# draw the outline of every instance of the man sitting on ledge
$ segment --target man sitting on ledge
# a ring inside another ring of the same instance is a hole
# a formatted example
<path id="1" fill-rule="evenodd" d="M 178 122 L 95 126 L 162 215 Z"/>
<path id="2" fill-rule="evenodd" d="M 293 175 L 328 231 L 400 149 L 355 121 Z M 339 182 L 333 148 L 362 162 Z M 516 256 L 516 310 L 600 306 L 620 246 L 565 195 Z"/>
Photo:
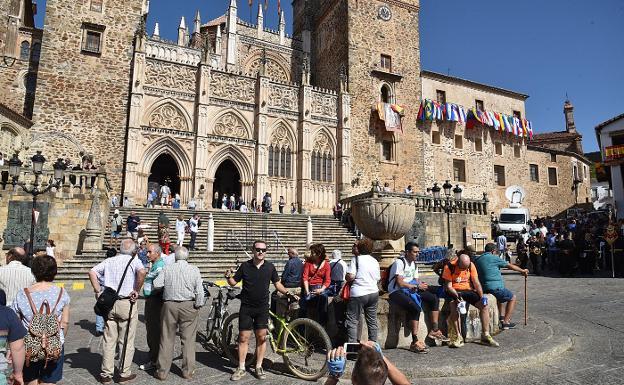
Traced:
<path id="1" fill-rule="evenodd" d="M 412 342 L 410 346 L 410 351 L 421 353 L 428 353 L 428 349 L 423 341 L 419 341 L 417 336 L 420 315 L 422 308 L 426 309 L 431 318 L 431 330 L 428 335 L 429 339 L 443 341 L 449 341 L 438 328 L 439 304 L 439 299 L 434 290 L 430 289 L 427 284 L 418 280 L 418 269 L 416 262 L 419 252 L 419 245 L 413 242 L 407 242 L 405 249 L 405 256 L 394 261 L 390 267 L 388 287 L 390 301 L 404 310 L 407 314 L 412 335 Z"/>
<path id="2" fill-rule="evenodd" d="M 465 254 L 461 254 L 458 259 L 448 263 L 444 267 L 442 277 L 445 282 L 445 289 L 448 297 L 453 300 L 450 306 L 450 314 L 448 322 L 449 327 L 450 347 L 460 348 L 464 345 L 460 330 L 457 328 L 459 316 L 459 312 L 465 313 L 467 302 L 479 309 L 482 329 L 481 342 L 497 348 L 499 345 L 491 336 L 489 332 L 489 325 L 490 321 L 487 300 L 483 293 L 476 268 L 470 260 L 469 256 Z"/>
<path id="3" fill-rule="evenodd" d="M 508 268 L 518 272 L 526 277 L 530 271 L 527 269 L 522 269 L 518 266 L 501 259 L 497 256 L 493 254 L 496 249 L 495 243 L 488 243 L 485 247 L 485 253 L 475 258 L 474 260 L 484 292 L 496 296 L 502 330 L 512 329 L 517 325 L 511 321 L 512 314 L 515 308 L 516 302 L 516 297 L 509 289 L 505 288 L 500 268 Z M 506 302 L 504 313 L 503 306 Z"/>

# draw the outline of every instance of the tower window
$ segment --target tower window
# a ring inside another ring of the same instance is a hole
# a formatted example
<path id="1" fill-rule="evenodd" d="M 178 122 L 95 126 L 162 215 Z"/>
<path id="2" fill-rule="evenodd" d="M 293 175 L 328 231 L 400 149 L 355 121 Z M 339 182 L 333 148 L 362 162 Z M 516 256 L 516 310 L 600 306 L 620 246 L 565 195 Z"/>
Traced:
<path id="1" fill-rule="evenodd" d="M 454 159 L 453 160 L 453 171 L 454 181 L 462 182 L 466 182 L 465 162 L 464 160 Z"/>
<path id="2" fill-rule="evenodd" d="M 498 155 L 503 155 L 503 151 L 502 144 L 500 143 L 495 143 L 495 154 Z"/>
<path id="3" fill-rule="evenodd" d="M 83 32 L 82 51 L 85 53 L 94 54 L 98 55 L 102 53 L 103 45 L 103 41 L 104 31 L 106 27 L 104 26 L 88 23 L 83 23 Z"/>
<path id="4" fill-rule="evenodd" d="M 391 101 L 391 92 L 390 87 L 386 84 L 384 84 L 381 89 L 381 101 L 384 103 L 390 103 Z"/>
<path id="5" fill-rule="evenodd" d="M 482 152 L 483 148 L 483 142 L 481 138 L 475 138 L 474 147 L 475 145 L 475 151 L 478 152 Z"/>
<path id="6" fill-rule="evenodd" d="M 432 131 L 432 143 L 435 144 L 439 144 L 441 143 L 441 139 L 440 132 L 438 131 Z"/>
<path id="7" fill-rule="evenodd" d="M 484 111 L 484 102 L 481 100 L 475 100 L 475 106 L 478 111 Z"/>
<path id="8" fill-rule="evenodd" d="M 455 140 L 454 138 L 455 144 L 455 148 L 458 149 L 463 149 L 463 139 L 462 135 L 455 135 Z"/>
<path id="9" fill-rule="evenodd" d="M 442 90 L 436 90 L 436 99 L 438 103 L 445 104 L 446 102 L 446 92 Z"/>
<path id="10" fill-rule="evenodd" d="M 322 153 L 316 150 L 312 152 L 311 161 L 311 179 L 315 181 L 328 182 L 332 182 L 333 178 L 333 156 L 329 153 Z"/>
<path id="11" fill-rule="evenodd" d="M 389 72 L 393 71 L 392 70 L 392 60 L 391 56 L 382 54 L 381 56 L 380 65 L 381 68 Z"/>
<path id="12" fill-rule="evenodd" d="M 551 158 L 551 162 L 556 162 L 557 160 L 557 155 L 555 153 L 551 153 L 550 158 Z"/>
<path id="13" fill-rule="evenodd" d="M 530 181 L 537 182 L 539 182 L 539 170 L 538 165 L 534 164 L 530 164 L 529 166 L 530 176 Z"/>
<path id="14" fill-rule="evenodd" d="M 393 142 L 390 140 L 383 140 L 381 144 L 382 146 L 382 159 L 385 161 L 393 161 Z"/>
<path id="15" fill-rule="evenodd" d="M 520 158 L 521 156 L 521 150 L 519 145 L 514 145 L 514 155 L 516 158 Z"/>
<path id="16" fill-rule="evenodd" d="M 96 12 L 102 12 L 103 4 L 103 0 L 91 0 L 90 5 L 90 10 Z"/>
<path id="17" fill-rule="evenodd" d="M 522 119 L 522 115 L 520 111 L 518 111 L 514 110 L 513 112 L 513 116 L 519 119 Z"/>
<path id="18" fill-rule="evenodd" d="M 20 60 L 26 61 L 29 60 L 30 54 L 30 43 L 27 41 L 23 41 L 20 46 Z"/>
<path id="19" fill-rule="evenodd" d="M 548 170 L 549 185 L 554 186 L 556 186 L 558 183 L 557 173 L 557 169 L 554 167 L 549 167 Z"/>

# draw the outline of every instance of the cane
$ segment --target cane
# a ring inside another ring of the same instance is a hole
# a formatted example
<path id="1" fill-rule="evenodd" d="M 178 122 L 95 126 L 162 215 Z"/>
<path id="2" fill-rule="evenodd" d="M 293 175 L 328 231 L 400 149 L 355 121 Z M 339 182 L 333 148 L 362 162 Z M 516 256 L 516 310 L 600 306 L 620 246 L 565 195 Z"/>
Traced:
<path id="1" fill-rule="evenodd" d="M 528 278 L 529 277 L 525 276 L 524 285 L 524 299 L 525 297 L 524 306 L 524 325 L 527 326 L 528 322 L 528 292 L 527 285 L 528 287 L 527 281 L 528 283 Z"/>
<path id="2" fill-rule="evenodd" d="M 129 317 L 126 329 L 124 340 L 123 348 L 119 365 L 119 373 L 123 373 L 123 369 L 126 356 L 126 352 L 128 341 L 129 334 L 130 324 L 132 320 L 132 314 L 134 306 L 134 301 L 131 300 L 130 305 Z"/>

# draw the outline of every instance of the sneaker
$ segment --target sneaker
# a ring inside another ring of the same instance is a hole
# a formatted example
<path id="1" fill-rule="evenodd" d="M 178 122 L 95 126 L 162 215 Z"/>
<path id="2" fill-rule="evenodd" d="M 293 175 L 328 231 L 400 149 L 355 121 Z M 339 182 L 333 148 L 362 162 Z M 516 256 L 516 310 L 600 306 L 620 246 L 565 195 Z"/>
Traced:
<path id="1" fill-rule="evenodd" d="M 419 341 L 415 341 L 411 343 L 409 350 L 416 353 L 421 354 L 425 354 L 429 353 L 429 350 L 427 346 L 423 343 Z"/>
<path id="2" fill-rule="evenodd" d="M 117 381 L 119 383 L 127 383 L 131 382 L 136 379 L 137 375 L 135 374 L 131 374 L 122 378 L 121 375 Z"/>
<path id="3" fill-rule="evenodd" d="M 256 367 L 254 372 L 254 376 L 258 379 L 260 380 L 264 380 L 266 379 L 266 375 L 262 367 Z"/>
<path id="4" fill-rule="evenodd" d="M 448 342 L 451 340 L 443 334 L 442 331 L 438 330 L 436 332 L 432 331 L 428 334 L 428 338 L 430 338 L 430 339 L 442 342 Z"/>
<path id="5" fill-rule="evenodd" d="M 139 367 L 140 370 L 147 371 L 153 370 L 157 368 L 157 367 L 158 366 L 151 362 L 146 362 L 148 363 L 142 364 Z"/>
<path id="6" fill-rule="evenodd" d="M 455 340 L 450 342 L 449 342 L 448 346 L 451 348 L 460 348 L 464 346 L 464 342 L 463 339 L 459 338 Z"/>
<path id="7" fill-rule="evenodd" d="M 498 347 L 500 346 L 499 343 L 494 340 L 491 335 L 487 334 L 489 335 L 482 335 L 481 340 L 481 342 L 488 345 L 492 347 Z"/>
<path id="8" fill-rule="evenodd" d="M 517 324 L 512 322 L 506 323 L 503 322 L 502 325 L 502 329 L 504 330 L 515 329 L 516 325 Z"/>
<path id="9" fill-rule="evenodd" d="M 246 373 L 245 369 L 237 368 L 230 378 L 231 381 L 238 381 L 243 378 L 246 374 Z"/>
<path id="10" fill-rule="evenodd" d="M 100 375 L 97 380 L 102 384 L 111 384 L 112 382 L 112 378 L 108 376 L 102 375 Z"/>

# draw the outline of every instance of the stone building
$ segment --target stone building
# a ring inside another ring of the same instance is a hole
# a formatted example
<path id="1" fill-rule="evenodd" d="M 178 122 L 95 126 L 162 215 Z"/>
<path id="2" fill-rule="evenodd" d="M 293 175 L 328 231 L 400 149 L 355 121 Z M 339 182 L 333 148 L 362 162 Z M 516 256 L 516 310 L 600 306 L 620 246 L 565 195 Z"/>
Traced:
<path id="1" fill-rule="evenodd" d="M 481 100 L 480 108 L 525 117 L 524 94 L 421 70 L 419 44 L 419 0 L 293 0 L 293 37 L 286 35 L 286 21 L 282 14 L 277 30 L 267 29 L 260 6 L 255 26 L 239 19 L 236 0 L 231 0 L 223 16 L 203 24 L 199 11 L 192 22 L 182 18 L 175 43 L 161 38 L 158 24 L 149 37 L 144 27 L 150 11 L 147 0 L 47 0 L 44 29 L 34 29 L 32 0 L 13 0 L 0 3 L 0 14 L 9 21 L 0 25 L 0 49 L 4 56 L 0 77 L 0 113 L 6 152 L 14 147 L 28 148 L 27 154 L 41 148 L 49 158 L 66 157 L 77 159 L 83 153 L 105 162 L 113 190 L 142 205 L 149 191 L 167 182 L 185 203 L 204 186 L 207 199 L 215 192 L 240 194 L 248 203 L 270 191 L 275 205 L 280 195 L 306 212 L 328 212 L 338 199 L 367 190 L 376 179 L 399 191 L 409 184 L 421 195 L 436 181 L 451 180 L 465 187 L 465 197 L 478 198 L 488 191 L 494 212 L 504 205 L 504 187 L 519 183 L 529 191 L 529 204 L 535 214 L 554 214 L 585 200 L 586 188 L 581 171 L 586 169 L 578 134 L 565 136 L 568 146 L 554 148 L 545 140 L 529 140 L 499 133 L 481 126 L 467 130 L 465 125 L 445 122 L 421 122 L 416 117 L 422 99 L 436 99 L 442 90 L 448 100 L 469 108 Z M 21 55 L 24 42 L 30 45 L 30 54 Z"/>

